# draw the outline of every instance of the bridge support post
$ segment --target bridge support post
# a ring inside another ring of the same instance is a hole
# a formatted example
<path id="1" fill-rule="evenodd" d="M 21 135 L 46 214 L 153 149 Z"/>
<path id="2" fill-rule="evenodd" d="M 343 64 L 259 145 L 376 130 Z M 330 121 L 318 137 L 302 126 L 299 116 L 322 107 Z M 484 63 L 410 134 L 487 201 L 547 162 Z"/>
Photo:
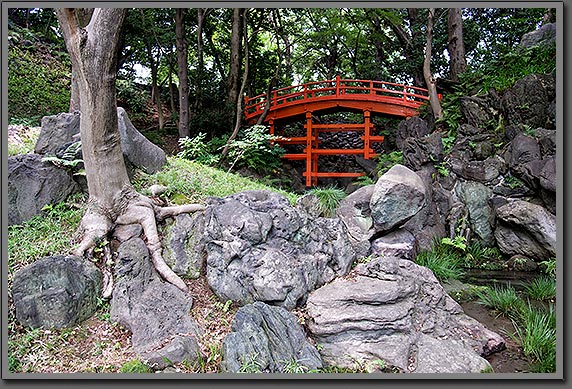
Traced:
<path id="1" fill-rule="evenodd" d="M 366 159 L 370 159 L 370 148 L 371 142 L 370 138 L 371 134 L 370 121 L 370 111 L 368 110 L 364 112 L 364 127 L 365 125 L 364 132 L 364 158 Z"/>
<path id="2" fill-rule="evenodd" d="M 306 128 L 307 132 L 306 137 L 306 147 L 305 151 L 306 155 L 306 187 L 310 187 L 313 182 L 313 165 L 312 156 L 313 140 L 312 117 L 312 112 L 306 112 Z"/>

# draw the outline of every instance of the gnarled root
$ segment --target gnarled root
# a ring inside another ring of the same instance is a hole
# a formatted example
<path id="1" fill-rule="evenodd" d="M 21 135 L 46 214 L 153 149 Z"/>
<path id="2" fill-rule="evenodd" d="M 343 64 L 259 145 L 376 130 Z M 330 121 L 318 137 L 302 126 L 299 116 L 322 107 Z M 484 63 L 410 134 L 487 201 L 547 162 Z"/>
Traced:
<path id="1" fill-rule="evenodd" d="M 155 268 L 162 278 L 187 293 L 189 289 L 182 279 L 171 270 L 162 257 L 162 249 L 157 227 L 157 222 L 169 217 L 175 216 L 179 214 L 205 210 L 204 205 L 194 204 L 188 204 L 179 206 L 161 207 L 154 205 L 150 199 L 132 191 L 122 192 L 120 203 L 121 203 L 119 215 L 114 219 L 115 225 L 140 223 L 147 241 L 147 246 L 150 252 L 151 260 Z M 74 254 L 81 256 L 93 248 L 97 239 L 106 236 L 113 226 L 111 219 L 108 214 L 101 212 L 88 210 L 82 219 L 80 231 L 84 236 Z"/>

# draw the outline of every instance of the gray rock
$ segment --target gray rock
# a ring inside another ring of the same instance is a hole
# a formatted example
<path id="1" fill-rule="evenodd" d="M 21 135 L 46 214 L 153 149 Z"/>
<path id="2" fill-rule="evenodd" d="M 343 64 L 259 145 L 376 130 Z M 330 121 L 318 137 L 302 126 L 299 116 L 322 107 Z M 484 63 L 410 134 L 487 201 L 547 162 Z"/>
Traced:
<path id="1" fill-rule="evenodd" d="M 433 165 L 443 160 L 443 151 L 444 151 L 441 134 L 436 132 L 421 138 L 410 137 L 403 141 L 402 152 L 403 150 L 403 161 L 406 166 L 415 171 L 419 170 L 424 165 L 429 164 Z"/>
<path id="2" fill-rule="evenodd" d="M 499 177 L 506 169 L 506 163 L 498 156 L 494 156 L 482 161 L 469 161 L 451 158 L 450 163 L 452 171 L 457 175 L 467 180 L 488 183 Z"/>
<path id="3" fill-rule="evenodd" d="M 119 323 L 132 332 L 131 342 L 135 351 L 151 367 L 155 369 L 162 369 L 170 364 L 185 361 L 196 361 L 199 351 L 195 337 L 200 335 L 200 330 L 194 320 L 189 313 L 193 302 L 192 297 L 171 284 L 163 281 L 152 266 L 146 244 L 139 238 L 134 238 L 122 244 L 119 248 L 114 274 L 115 285 L 111 302 L 111 319 Z"/>
<path id="4" fill-rule="evenodd" d="M 380 258 L 369 263 L 357 265 L 355 275 L 349 279 L 337 279 L 310 294 L 307 305 L 309 333 L 321 347 L 321 354 L 325 365 L 352 367 L 357 361 L 368 362 L 380 359 L 404 372 L 426 373 L 439 372 L 458 373 L 479 372 L 491 367 L 483 357 L 504 348 L 504 341 L 500 336 L 463 313 L 462 309 L 445 291 L 429 269 L 420 266 L 411 261 L 395 258 Z"/>
<path id="5" fill-rule="evenodd" d="M 371 198 L 370 205 L 371 213 L 376 231 L 384 232 L 392 229 L 404 223 L 421 210 L 425 203 L 426 197 L 426 188 L 420 177 L 412 171 L 404 166 L 399 164 L 392 167 L 389 171 L 382 175 L 375 185 L 374 191 Z"/>
<path id="6" fill-rule="evenodd" d="M 538 29 L 534 31 L 524 34 L 521 39 L 520 43 L 520 47 L 525 48 L 530 48 L 538 45 L 547 44 L 555 44 L 556 34 L 556 23 L 548 23 L 543 25 Z"/>
<path id="7" fill-rule="evenodd" d="M 140 133 L 132 124 L 123 108 L 119 107 L 117 109 L 119 131 L 121 136 L 121 147 L 124 155 L 130 163 L 150 174 L 156 173 L 163 167 L 166 162 L 166 156 L 164 151 L 159 147 L 151 142 Z"/>
<path id="8" fill-rule="evenodd" d="M 102 275 L 95 265 L 79 257 L 58 255 L 40 259 L 16 273 L 14 279 L 12 292 L 17 320 L 22 324 L 29 327 L 60 328 L 72 327 L 91 317 L 96 310 L 98 300 L 101 295 L 102 281 Z"/>
<path id="9" fill-rule="evenodd" d="M 464 117 L 467 125 L 474 127 L 486 129 L 491 123 L 495 123 L 497 112 L 491 105 L 488 97 L 472 96 L 464 96 L 460 98 L 461 107 L 460 108 L 462 116 Z M 463 128 L 467 130 L 467 127 Z"/>
<path id="10" fill-rule="evenodd" d="M 376 257 L 393 257 L 410 260 L 414 259 L 418 250 L 417 239 L 408 231 L 403 229 L 399 229 L 374 240 L 371 245 L 370 254 Z"/>
<path id="11" fill-rule="evenodd" d="M 528 126 L 533 129 L 538 128 L 549 127 L 551 119 L 549 110 L 550 104 L 555 98 L 555 75 L 551 74 L 531 74 L 517 81 L 512 88 L 508 89 L 504 94 L 502 98 L 502 105 L 505 117 L 508 125 L 516 125 L 521 127 Z"/>
<path id="12" fill-rule="evenodd" d="M 292 207 L 283 195 L 267 191 L 246 191 L 220 199 L 211 198 L 205 213 L 205 244 L 207 256 L 207 279 L 214 292 L 223 300 L 231 300 L 243 305 L 256 301 L 263 301 L 290 309 L 304 302 L 308 292 L 339 275 L 347 274 L 356 255 L 339 220 L 332 218 L 312 218 L 307 213 Z"/>
<path id="13" fill-rule="evenodd" d="M 555 192 L 557 187 L 556 184 L 556 162 L 555 157 L 550 157 L 543 161 L 544 163 L 539 175 L 539 182 L 541 187 L 548 191 Z"/>
<path id="14" fill-rule="evenodd" d="M 224 339 L 222 347 L 223 360 L 221 364 L 221 371 L 234 373 L 243 372 L 247 363 L 256 363 L 259 372 L 272 373 L 295 373 L 291 370 L 294 366 L 301 372 L 305 372 L 322 367 L 321 357 L 316 349 L 306 338 L 304 331 L 294 316 L 282 307 L 270 306 L 261 302 L 257 302 L 239 308 L 232 324 L 232 332 Z"/>
<path id="15" fill-rule="evenodd" d="M 373 222 L 371 216 L 371 212 L 369 205 L 374 189 L 375 185 L 368 185 L 357 190 L 342 200 L 336 212 L 337 216 L 343 224 L 350 242 L 354 248 L 358 256 L 365 256 L 369 254 L 370 244 L 369 239 L 374 235 Z"/>
<path id="16" fill-rule="evenodd" d="M 43 117 L 41 121 L 41 131 L 34 149 L 35 153 L 40 154 L 46 154 L 55 155 L 58 150 L 64 145 L 79 140 L 80 124 L 80 113 L 79 111 L 72 113 L 62 113 L 55 115 Z"/>
<path id="17" fill-rule="evenodd" d="M 318 217 L 322 216 L 322 206 L 319 198 L 312 194 L 305 194 L 299 198 L 296 202 L 296 208 L 305 212 L 312 217 Z"/>
<path id="18" fill-rule="evenodd" d="M 205 261 L 204 228 L 204 212 L 196 212 L 192 214 L 181 214 L 172 219 L 168 219 L 163 231 L 163 257 L 165 261 L 172 269 L 177 274 L 184 277 L 195 279 L 199 277 L 204 266 Z"/>
<path id="19" fill-rule="evenodd" d="M 541 206 L 528 202 L 520 200 L 515 200 L 502 206 L 497 209 L 497 216 L 500 223 L 495 232 L 495 234 L 500 250 L 507 254 L 520 254 L 528 256 L 535 256 L 537 260 L 547 259 L 556 255 L 556 217 Z"/>
<path id="20" fill-rule="evenodd" d="M 395 141 L 398 149 L 403 149 L 403 143 L 406 139 L 411 138 L 420 138 L 430 133 L 430 130 L 427 122 L 418 116 L 414 116 L 400 122 L 399 122 L 396 134 L 396 139 Z"/>
<path id="21" fill-rule="evenodd" d="M 135 167 L 141 169 L 150 174 L 157 173 L 166 162 L 166 157 L 165 152 L 142 135 L 132 124 L 123 108 L 119 107 L 117 108 L 118 124 L 121 140 L 121 146 L 126 163 Z M 36 153 L 45 154 L 54 154 L 65 145 L 71 142 L 78 140 L 80 131 L 79 124 L 81 115 L 78 111 L 74 113 L 61 113 L 57 115 L 42 117 L 42 129 L 37 143 L 35 147 Z"/>
<path id="22" fill-rule="evenodd" d="M 75 182 L 69 172 L 49 162 L 42 162 L 42 156 L 35 154 L 27 154 L 8 157 L 8 225 L 20 224 L 39 214 L 45 205 L 58 203 L 65 200 L 68 196 L 79 191 L 79 187 Z"/>
<path id="23" fill-rule="evenodd" d="M 492 225 L 494 217 L 493 212 L 488 202 L 492 194 L 492 190 L 483 184 L 477 182 L 467 181 L 459 184 L 457 192 L 459 197 L 464 203 L 468 213 L 471 230 L 477 236 L 479 241 L 486 247 L 491 247 L 495 244 Z"/>

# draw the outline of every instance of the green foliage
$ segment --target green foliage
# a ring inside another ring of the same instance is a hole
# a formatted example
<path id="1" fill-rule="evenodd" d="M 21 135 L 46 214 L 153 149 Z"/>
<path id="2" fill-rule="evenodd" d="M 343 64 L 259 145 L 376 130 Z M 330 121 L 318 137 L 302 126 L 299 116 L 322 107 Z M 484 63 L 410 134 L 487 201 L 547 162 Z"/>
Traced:
<path id="1" fill-rule="evenodd" d="M 556 45 L 542 45 L 532 47 L 527 49 L 517 48 L 483 63 L 479 68 L 471 70 L 461 75 L 461 81 L 471 89 L 476 89 L 477 93 L 485 93 L 494 88 L 498 91 L 501 92 L 513 86 L 516 81 L 530 74 L 548 74 L 554 72 L 556 68 Z"/>
<path id="2" fill-rule="evenodd" d="M 544 272 L 554 278 L 556 277 L 556 258 L 551 258 L 551 259 L 543 261 L 539 263 L 541 266 Z"/>
<path id="3" fill-rule="evenodd" d="M 256 359 L 258 359 L 258 354 L 256 353 L 252 353 L 243 358 L 241 356 L 241 366 L 238 372 L 239 373 L 261 373 L 261 367 L 260 362 Z"/>
<path id="4" fill-rule="evenodd" d="M 415 259 L 415 262 L 419 265 L 429 268 L 434 274 L 439 281 L 446 282 L 451 279 L 459 279 L 464 273 L 461 267 L 463 259 L 463 255 L 455 245 L 441 242 L 443 241 L 434 241 L 431 250 L 425 250 L 419 253 Z"/>
<path id="5" fill-rule="evenodd" d="M 556 296 L 556 284 L 555 279 L 549 276 L 542 276 L 524 284 L 523 287 L 527 295 L 531 298 L 537 300 L 553 300 Z"/>
<path id="6" fill-rule="evenodd" d="M 13 140 L 8 142 L 8 156 L 13 156 L 17 155 L 33 153 L 40 132 L 37 128 L 33 129 L 29 128 L 24 128 L 24 130 L 19 132 L 18 139 Z M 28 124 L 25 125 L 28 126 Z"/>
<path id="7" fill-rule="evenodd" d="M 383 153 L 375 157 L 375 159 L 378 163 L 377 168 L 378 175 L 382 175 L 385 173 L 397 164 L 403 164 L 403 153 L 400 151 L 391 151 L 393 152 L 383 154 Z"/>
<path id="8" fill-rule="evenodd" d="M 517 293 L 515 289 L 511 286 L 498 286 L 496 285 L 485 290 L 476 292 L 480 300 L 480 303 L 491 309 L 492 309 L 511 318 L 517 318 L 524 309 L 525 307 L 525 302 Z"/>
<path id="9" fill-rule="evenodd" d="M 320 206 L 321 214 L 327 217 L 332 217 L 335 215 L 335 211 L 339 205 L 340 201 L 348 195 L 342 190 L 334 187 L 328 187 L 326 188 L 315 188 L 308 191 L 307 193 L 316 196 L 320 201 Z"/>
<path id="10" fill-rule="evenodd" d="M 122 365 L 119 371 L 119 373 L 151 373 L 152 371 L 149 367 L 139 360 L 138 359 L 134 359 L 134 360 L 129 361 Z"/>
<path id="11" fill-rule="evenodd" d="M 556 316 L 552 304 L 549 308 L 547 313 L 545 309 L 534 308 L 529 304 L 521 311 L 521 315 L 515 326 L 516 330 L 514 338 L 522 345 L 525 355 L 532 357 L 535 364 L 533 367 L 533 372 L 539 372 L 548 373 L 556 371 Z"/>
<path id="12" fill-rule="evenodd" d="M 503 183 L 512 189 L 521 188 L 525 186 L 523 182 L 523 181 L 518 178 L 511 175 L 508 175 L 503 178 Z"/>
<path id="13" fill-rule="evenodd" d="M 116 89 L 118 104 L 123 107 L 137 112 L 142 112 L 146 106 L 150 96 L 148 92 L 140 87 L 138 87 L 132 79 L 116 79 Z"/>
<path id="14" fill-rule="evenodd" d="M 491 269 L 500 267 L 499 261 L 502 261 L 502 254 L 498 248 L 494 247 L 483 247 L 481 243 L 477 241 L 467 245 L 463 266 L 469 268 Z"/>
<path id="15" fill-rule="evenodd" d="M 37 215 L 20 225 L 13 225 L 8 227 L 8 241 L 9 273 L 11 274 L 40 258 L 45 256 L 58 254 L 69 250 L 71 237 L 77 228 L 83 214 L 83 205 L 86 200 L 76 196 L 58 204 L 45 206 L 41 215 Z"/>
<path id="16" fill-rule="evenodd" d="M 73 171 L 75 175 L 85 175 L 85 171 L 82 169 L 78 169 L 78 165 L 83 163 L 83 159 L 76 158 L 77 153 L 81 150 L 81 141 L 77 141 L 69 145 L 63 153 L 61 158 L 57 156 L 47 156 L 41 159 L 44 162 L 50 162 L 59 167 Z"/>
<path id="17" fill-rule="evenodd" d="M 18 123 L 18 120 L 27 120 L 28 125 L 39 126 L 41 117 L 68 111 L 70 99 L 71 64 L 67 54 L 56 57 L 50 53 L 49 47 L 38 46 L 24 47 L 17 45 L 10 45 L 8 52 L 8 101 L 9 119 L 11 123 Z"/>
<path id="18" fill-rule="evenodd" d="M 310 369 L 308 367 L 301 364 L 302 360 L 291 359 L 290 360 L 284 361 L 280 361 L 282 366 L 281 365 L 281 370 L 283 373 L 290 374 L 301 374 L 308 373 Z"/>
<path id="19" fill-rule="evenodd" d="M 361 187 L 370 185 L 375 184 L 375 183 L 372 178 L 366 175 L 357 177 L 354 182 L 356 185 Z"/>
<path id="20" fill-rule="evenodd" d="M 177 203 L 203 203 L 208 196 L 221 197 L 247 190 L 271 190 L 285 195 L 293 205 L 297 201 L 298 195 L 279 189 L 274 188 L 236 174 L 225 172 L 219 169 L 207 166 L 178 157 L 168 157 L 166 167 L 153 175 L 141 174 L 132 182 L 135 188 L 144 193 L 144 189 L 154 184 L 165 185 L 168 189 L 164 195 L 172 202 L 177 198 Z"/>
<path id="21" fill-rule="evenodd" d="M 282 138 L 270 134 L 268 128 L 262 125 L 255 125 L 245 129 L 240 133 L 238 138 L 230 142 L 228 150 L 228 158 L 232 161 L 231 170 L 234 166 L 241 167 L 247 167 L 261 173 L 267 173 L 277 169 L 281 164 L 280 157 L 284 154 L 285 150 L 276 143 L 271 142 Z"/>
<path id="22" fill-rule="evenodd" d="M 217 144 L 217 139 L 205 143 L 206 134 L 201 132 L 192 138 L 186 137 L 178 139 L 181 151 L 178 155 L 179 157 L 193 160 L 205 165 L 212 166 L 216 165 L 219 162 L 220 156 L 214 154 L 217 148 L 212 146 Z"/>
<path id="23" fill-rule="evenodd" d="M 443 245 L 450 246 L 464 252 L 466 251 L 467 246 L 466 242 L 467 242 L 466 238 L 462 236 L 456 236 L 452 239 L 448 237 L 446 237 L 441 239 L 441 242 Z"/>
<path id="24" fill-rule="evenodd" d="M 462 118 L 461 109 L 460 98 L 466 95 L 466 92 L 462 88 L 457 88 L 454 92 L 445 94 L 441 101 L 442 117 L 437 120 L 436 123 L 445 123 L 449 131 L 449 138 L 453 134 L 455 134 L 460 124 Z M 449 143 L 444 138 L 443 143 L 447 154 L 450 149 Z"/>
<path id="25" fill-rule="evenodd" d="M 434 166 L 437 171 L 440 175 L 444 177 L 448 177 L 450 174 L 448 167 L 448 165 L 446 162 L 442 162 L 444 163 L 437 164 Z"/>

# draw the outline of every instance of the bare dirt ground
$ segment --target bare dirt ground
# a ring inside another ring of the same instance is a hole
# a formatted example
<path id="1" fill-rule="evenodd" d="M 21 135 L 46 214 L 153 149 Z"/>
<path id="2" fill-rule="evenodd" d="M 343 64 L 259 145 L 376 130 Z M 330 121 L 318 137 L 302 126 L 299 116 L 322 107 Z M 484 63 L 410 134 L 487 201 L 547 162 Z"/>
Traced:
<path id="1" fill-rule="evenodd" d="M 461 304 L 462 307 L 466 314 L 472 317 L 482 323 L 489 329 L 499 334 L 504 338 L 506 346 L 505 350 L 495 353 L 486 358 L 492 366 L 495 373 L 515 373 L 528 372 L 531 362 L 524 354 L 521 347 L 508 335 L 514 333 L 515 329 L 511 320 L 502 316 L 498 316 L 489 309 L 474 301 L 470 301 Z"/>

